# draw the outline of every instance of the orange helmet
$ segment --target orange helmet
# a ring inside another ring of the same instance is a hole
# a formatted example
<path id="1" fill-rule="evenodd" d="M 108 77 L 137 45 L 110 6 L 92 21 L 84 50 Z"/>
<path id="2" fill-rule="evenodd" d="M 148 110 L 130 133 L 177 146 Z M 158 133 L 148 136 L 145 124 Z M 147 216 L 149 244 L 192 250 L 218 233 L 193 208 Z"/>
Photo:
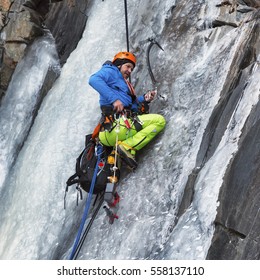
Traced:
<path id="1" fill-rule="evenodd" d="M 135 55 L 129 52 L 120 52 L 116 54 L 113 59 L 112 63 L 114 63 L 117 59 L 122 60 L 128 60 L 134 64 L 134 67 L 136 63 L 136 59 Z"/>

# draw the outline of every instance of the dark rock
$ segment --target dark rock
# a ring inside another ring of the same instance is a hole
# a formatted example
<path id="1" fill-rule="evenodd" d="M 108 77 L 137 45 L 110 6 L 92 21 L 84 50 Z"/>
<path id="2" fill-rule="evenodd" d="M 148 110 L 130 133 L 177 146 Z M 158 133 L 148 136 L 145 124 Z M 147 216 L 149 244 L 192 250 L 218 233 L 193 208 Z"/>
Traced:
<path id="1" fill-rule="evenodd" d="M 81 1 L 64 1 L 60 3 L 54 4 L 51 5 L 49 14 L 47 16 L 45 23 L 47 27 L 51 32 L 55 39 L 58 53 L 60 58 L 61 65 L 63 65 L 66 61 L 71 52 L 75 49 L 78 43 L 81 38 L 86 25 L 87 17 L 88 1 L 79 0 Z"/>
<path id="2" fill-rule="evenodd" d="M 239 143 L 238 151 L 230 165 L 223 180 L 224 182 L 219 195 L 219 202 L 218 213 L 216 219 L 216 229 L 207 258 L 210 259 L 260 259 L 260 225 L 259 221 L 260 197 L 259 189 L 260 183 L 260 176 L 259 172 L 260 166 L 260 152 L 259 148 L 260 144 L 260 101 L 253 110 L 243 129 L 242 136 Z M 260 26 L 258 22 L 254 28 L 247 46 L 243 50 L 244 54 L 244 58 L 240 63 L 241 75 L 240 80 L 233 93 L 239 92 L 244 95 L 249 78 L 255 70 L 255 63 L 260 52 L 259 45 L 259 30 Z M 227 107 L 227 113 L 230 108 Z M 223 117 L 222 122 L 226 120 Z"/>
<path id="3" fill-rule="evenodd" d="M 258 0 L 243 0 L 243 2 L 247 5 L 251 7 L 258 8 L 260 7 L 260 1 Z"/>
<path id="4" fill-rule="evenodd" d="M 260 195 L 259 189 L 260 181 L 259 171 L 260 167 L 260 104 L 259 102 L 248 119 L 243 131 L 243 135 L 240 140 L 238 150 L 223 179 L 223 183 L 219 196 L 219 204 L 217 216 L 215 222 L 215 232 L 212 240 L 212 244 L 208 252 L 207 259 L 260 259 L 260 225 L 259 221 Z M 87 14 L 91 1 L 79 0 L 53 1 L 39 0 L 15 1 L 7 0 L 0 4 L 1 12 L 1 31 L 5 33 L 5 39 L 0 42 L 0 98 L 6 89 L 16 65 L 22 58 L 28 45 L 44 33 L 44 28 L 48 28 L 54 36 L 56 43 L 61 65 L 65 63 L 70 54 L 76 47 L 83 34 L 87 19 Z M 215 108 L 209 120 L 198 155 L 196 164 L 197 168 L 190 174 L 179 209 L 178 217 L 186 211 L 193 199 L 193 188 L 200 168 L 210 159 L 219 144 L 232 115 L 241 97 L 244 93 L 247 82 L 253 70 L 253 65 L 259 56 L 259 23 L 256 23 L 252 33 L 236 56 L 230 69 L 230 74 L 225 84 L 220 101 Z M 225 31 L 223 26 L 231 29 L 236 28 L 243 21 L 237 13 L 251 12 L 252 18 L 259 19 L 259 0 L 241 0 L 239 1 L 223 1 L 219 6 L 222 14 L 211 24 L 210 28 L 221 28 Z M 196 26 L 188 17 L 176 17 L 167 19 L 168 31 L 167 38 L 170 43 L 167 52 L 171 52 L 171 48 L 176 48 L 176 43 Z M 50 70 L 47 75 L 42 90 L 41 98 L 43 99 L 57 77 L 57 73 Z M 158 79 L 171 80 L 184 70 L 176 68 L 176 72 L 158 73 Z M 191 55 L 180 47 L 180 59 L 188 63 Z M 202 4 L 198 3 L 189 13 L 198 14 Z M 180 4 L 173 8 L 176 15 L 183 13 Z M 209 27 L 198 17 L 199 26 L 201 30 Z M 169 65 L 173 65 L 173 61 L 168 61 Z M 35 108 L 35 116 L 39 108 Z M 197 48 L 201 47 L 199 40 Z"/>
<path id="5" fill-rule="evenodd" d="M 260 104 L 259 102 L 250 120 L 248 120 L 247 127 L 248 132 L 240 144 L 239 151 L 235 157 L 224 179 L 224 183 L 221 189 L 219 197 L 220 205 L 218 209 L 218 214 L 216 220 L 217 224 L 212 244 L 208 253 L 208 259 L 260 259 L 260 225 L 259 221 L 260 197 L 259 189 L 260 181 L 260 176 L 259 172 L 260 166 L 260 152 L 259 148 L 260 126 Z"/>
<path id="6" fill-rule="evenodd" d="M 0 85 L 1 92 L 0 101 L 10 81 L 15 68 L 17 64 L 23 57 L 27 47 L 29 45 L 38 37 L 43 35 L 46 27 L 50 29 L 57 43 L 57 48 L 62 65 L 65 63 L 70 53 L 74 50 L 82 36 L 85 26 L 87 18 L 85 13 L 88 5 L 88 1 L 75 1 L 71 0 L 69 1 L 55 0 L 50 2 L 43 0 L 33 0 L 21 1 L 17 0 L 13 2 L 9 1 L 5 1 L 0 7 L 4 11 L 7 18 L 7 23 L 2 30 L 5 39 L 1 42 L 0 62 L 0 78 L 1 76 Z"/>
<path id="7" fill-rule="evenodd" d="M 2 7 L 5 12 L 5 24 L 1 30 L 2 36 L 2 41 L 1 43 L 3 47 L 2 54 L 0 74 L 1 78 L 0 83 L 1 93 L 5 92 L 10 81 L 16 65 L 23 57 L 25 53 L 27 46 L 32 43 L 34 39 L 45 34 L 42 26 L 43 20 L 43 16 L 35 10 L 21 5 L 23 1 L 6 1 Z"/>

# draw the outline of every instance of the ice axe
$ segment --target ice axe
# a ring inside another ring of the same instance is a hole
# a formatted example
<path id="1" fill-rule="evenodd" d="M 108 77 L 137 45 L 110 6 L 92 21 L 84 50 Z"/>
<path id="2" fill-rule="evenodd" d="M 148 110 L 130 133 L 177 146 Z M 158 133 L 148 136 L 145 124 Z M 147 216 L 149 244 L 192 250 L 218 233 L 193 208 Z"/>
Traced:
<path id="1" fill-rule="evenodd" d="M 164 50 L 158 42 L 153 38 L 148 38 L 148 40 L 150 43 L 147 49 L 146 54 L 146 60 L 149 74 L 154 88 L 154 92 L 155 90 L 157 94 L 157 83 L 158 83 L 155 78 L 152 71 L 150 61 L 150 51 L 153 46 L 153 45 L 157 45 L 163 52 Z M 160 97 L 164 99 L 165 99 L 165 97 L 159 94 L 159 98 Z"/>

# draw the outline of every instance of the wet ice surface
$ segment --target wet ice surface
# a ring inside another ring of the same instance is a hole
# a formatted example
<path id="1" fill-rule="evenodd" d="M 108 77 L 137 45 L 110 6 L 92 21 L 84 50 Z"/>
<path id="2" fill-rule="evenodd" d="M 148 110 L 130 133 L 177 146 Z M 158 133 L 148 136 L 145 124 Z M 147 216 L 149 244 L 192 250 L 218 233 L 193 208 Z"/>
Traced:
<path id="1" fill-rule="evenodd" d="M 214 229 L 213 223 L 216 213 L 218 194 L 224 172 L 237 147 L 237 143 L 244 123 L 252 107 L 258 101 L 258 93 L 254 90 L 259 80 L 259 69 L 257 68 L 247 88 L 247 92 L 241 99 L 222 139 L 214 154 L 201 170 L 195 188 L 194 201 L 175 226 L 177 212 L 188 176 L 196 166 L 196 159 L 204 131 L 214 107 L 218 101 L 235 52 L 242 40 L 244 29 L 240 33 L 234 29 L 221 39 L 217 31 L 214 39 L 208 45 L 207 43 L 190 59 L 189 64 L 178 66 L 187 69 L 174 80 L 168 78 L 177 66 L 172 64 L 167 70 L 166 79 L 161 83 L 160 92 L 167 93 L 168 97 L 163 112 L 167 120 L 166 130 L 138 157 L 139 167 L 135 173 L 127 174 L 122 180 L 118 190 L 121 197 L 119 213 L 120 219 L 110 226 L 102 208 L 79 254 L 79 259 L 205 259 Z M 83 212 L 85 199 L 76 208 L 76 192 L 72 187 L 68 194 L 66 211 L 62 208 L 65 184 L 68 177 L 74 173 L 75 160 L 84 145 L 84 135 L 92 132 L 99 119 L 98 95 L 87 83 L 90 75 L 101 67 L 103 62 L 112 58 L 115 53 L 125 49 L 124 20 L 122 16 L 123 2 L 118 0 L 108 0 L 103 2 L 96 1 L 92 8 L 83 37 L 63 68 L 59 78 L 44 100 L 27 139 L 4 186 L 0 207 L 0 245 L 1 259 L 39 259 L 68 258 Z M 171 0 L 160 3 L 146 3 L 140 8 L 138 0 L 129 3 L 129 10 L 133 11 L 129 19 L 134 42 L 152 36 L 156 25 L 156 32 L 161 32 L 172 5 Z M 36 76 L 33 81 L 20 77 L 28 89 L 39 83 L 41 78 Z M 172 60 L 172 53 L 167 51 L 167 43 L 164 54 L 160 54 L 165 63 Z M 33 105 L 31 101 L 21 107 L 20 112 L 30 112 Z M 10 121 L 10 126 L 18 133 L 21 125 L 19 121 Z M 186 38 L 187 48 L 191 45 L 195 35 Z M 210 2 L 208 18 L 212 18 L 212 11 L 214 3 Z M 4 144 L 3 154 L 7 159 L 8 145 Z M 199 36 L 204 37 L 210 31 L 204 30 Z M 146 26 L 146 33 L 139 30 L 142 25 Z M 159 61 L 154 63 L 154 67 L 162 67 Z M 151 23 L 152 29 L 147 27 L 146 21 Z M 186 9 L 191 9 L 193 5 L 187 5 Z M 151 106 L 156 108 L 158 100 Z M 43 52 L 39 57 L 46 57 Z M 11 165 L 6 165 L 6 171 Z M 155 16 L 154 10 L 159 11 Z"/>
<path id="2" fill-rule="evenodd" d="M 40 90 L 43 84 L 47 71 L 51 68 L 55 71 L 59 72 L 59 67 L 53 38 L 47 34 L 41 39 L 36 40 L 30 48 L 29 52 L 21 62 L 17 66 L 10 84 L 4 98 L 3 98 L 0 109 L 0 125 L 1 129 L 0 136 L 0 191 L 10 168 L 14 161 L 20 148 L 21 148 L 32 123 L 35 111 L 40 101 L 41 101 Z"/>

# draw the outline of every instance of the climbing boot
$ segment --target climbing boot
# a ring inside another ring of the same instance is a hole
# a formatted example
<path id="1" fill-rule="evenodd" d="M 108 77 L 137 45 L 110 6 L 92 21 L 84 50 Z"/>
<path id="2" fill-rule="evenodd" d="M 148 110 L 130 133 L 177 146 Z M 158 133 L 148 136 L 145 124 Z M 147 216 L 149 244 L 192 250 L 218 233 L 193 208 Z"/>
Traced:
<path id="1" fill-rule="evenodd" d="M 136 169 L 138 165 L 133 155 L 127 150 L 125 148 L 122 144 L 119 144 L 117 150 L 118 148 L 118 152 L 121 157 L 126 163 L 130 168 L 135 169 Z"/>

